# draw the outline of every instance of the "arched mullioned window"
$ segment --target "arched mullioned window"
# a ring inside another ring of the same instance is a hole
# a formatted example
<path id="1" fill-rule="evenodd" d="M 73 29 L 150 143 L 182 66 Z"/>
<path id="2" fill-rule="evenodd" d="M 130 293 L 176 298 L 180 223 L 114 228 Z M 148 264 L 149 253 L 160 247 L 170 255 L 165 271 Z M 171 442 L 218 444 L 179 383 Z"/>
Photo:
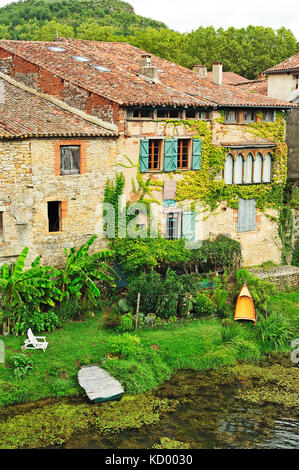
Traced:
<path id="1" fill-rule="evenodd" d="M 224 168 L 224 182 L 227 184 L 250 184 L 267 183 L 271 182 L 272 176 L 272 155 L 269 151 L 264 158 L 260 152 L 254 157 L 252 152 L 248 152 L 244 160 L 243 154 L 239 153 L 235 159 L 231 153 L 226 156 Z"/>
<path id="2" fill-rule="evenodd" d="M 233 184 L 233 170 L 234 162 L 232 154 L 228 154 L 225 161 L 224 172 L 224 182 L 227 184 Z"/>
<path id="3" fill-rule="evenodd" d="M 263 158 L 261 153 L 258 153 L 254 161 L 254 169 L 253 182 L 256 183 L 261 183 L 262 181 L 262 172 Z"/>
<path id="4" fill-rule="evenodd" d="M 252 153 L 248 153 L 245 160 L 244 169 L 244 182 L 245 184 L 249 184 L 252 183 L 253 175 L 253 157 Z"/>
<path id="5" fill-rule="evenodd" d="M 241 153 L 237 155 L 237 156 L 234 163 L 234 184 L 242 184 L 243 182 L 243 173 L 244 159 L 242 154 Z"/>
<path id="6" fill-rule="evenodd" d="M 271 182 L 272 170 L 272 155 L 269 153 L 267 153 L 264 159 L 263 166 L 263 182 L 267 183 Z"/>

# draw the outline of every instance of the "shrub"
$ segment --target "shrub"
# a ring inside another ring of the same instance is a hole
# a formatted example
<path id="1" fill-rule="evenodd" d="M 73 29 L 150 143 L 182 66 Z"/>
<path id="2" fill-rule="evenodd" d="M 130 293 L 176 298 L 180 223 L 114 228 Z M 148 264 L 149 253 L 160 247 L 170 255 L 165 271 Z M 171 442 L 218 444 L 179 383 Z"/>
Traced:
<path id="1" fill-rule="evenodd" d="M 118 303 L 118 308 L 120 312 L 124 313 L 128 313 L 130 310 L 130 308 L 125 298 L 121 298 Z"/>
<path id="2" fill-rule="evenodd" d="M 259 278 L 245 269 L 241 269 L 236 271 L 236 283 L 235 302 L 245 280 L 247 285 L 249 289 L 254 302 L 255 310 L 263 315 L 267 314 L 268 303 L 270 299 L 271 295 L 275 293 L 276 289 L 275 285 L 268 281 Z"/>
<path id="3" fill-rule="evenodd" d="M 109 351 L 109 353 L 122 356 L 123 358 L 127 358 L 135 354 L 140 348 L 140 340 L 137 336 L 131 335 L 127 333 L 113 337 L 107 339 L 107 344 Z"/>
<path id="4" fill-rule="evenodd" d="M 121 315 L 117 307 L 117 306 L 114 305 L 110 311 L 108 313 L 102 320 L 104 329 L 105 328 L 112 328 L 116 329 L 121 323 Z"/>
<path id="5" fill-rule="evenodd" d="M 208 296 L 204 294 L 200 294 L 195 297 L 193 305 L 193 309 L 196 316 L 200 316 L 207 315 L 205 316 L 211 315 L 216 313 L 216 308 L 214 304 Z"/>
<path id="6" fill-rule="evenodd" d="M 274 347 L 275 348 L 282 348 L 287 342 L 291 340 L 292 336 L 292 330 L 291 326 L 289 322 L 284 316 L 276 312 L 274 312 L 267 317 L 269 318 L 261 318 L 256 327 L 256 334 L 262 341 L 264 343 Z"/>
<path id="7" fill-rule="evenodd" d="M 27 374 L 33 367 L 31 359 L 24 354 L 21 353 L 13 357 L 14 371 L 14 373 L 15 377 L 19 378 Z"/>
<path id="8" fill-rule="evenodd" d="M 73 320 L 77 318 L 79 306 L 79 302 L 77 298 L 71 298 L 67 301 L 63 301 L 58 304 L 55 309 L 55 311 L 59 318 L 62 323 L 64 323 L 68 321 Z"/>
<path id="9" fill-rule="evenodd" d="M 117 327 L 116 330 L 120 332 L 129 332 L 134 330 L 133 315 L 130 313 L 122 315 L 121 314 L 120 323 Z"/>
<path id="10" fill-rule="evenodd" d="M 38 333 L 45 331 L 54 331 L 58 327 L 62 325 L 58 316 L 54 310 L 50 310 L 47 312 L 41 312 L 38 305 L 25 305 L 23 306 L 19 306 L 16 310 L 18 317 L 14 327 L 13 326 L 13 331 L 16 335 L 21 334 L 25 334 L 29 328 Z"/>
<path id="11" fill-rule="evenodd" d="M 299 238 L 297 238 L 295 242 L 294 250 L 293 255 L 292 261 L 292 265 L 295 266 L 299 267 Z"/>

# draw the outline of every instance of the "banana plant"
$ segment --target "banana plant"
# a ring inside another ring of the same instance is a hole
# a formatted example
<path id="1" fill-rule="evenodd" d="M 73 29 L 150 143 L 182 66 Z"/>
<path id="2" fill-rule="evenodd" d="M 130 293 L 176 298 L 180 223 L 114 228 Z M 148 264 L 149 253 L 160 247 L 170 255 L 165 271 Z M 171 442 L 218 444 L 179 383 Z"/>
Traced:
<path id="1" fill-rule="evenodd" d="M 29 269 L 24 272 L 24 267 L 28 253 L 28 247 L 25 247 L 15 262 L 8 266 L 7 262 L 2 265 L 0 272 L 0 291 L 2 298 L 2 303 L 4 307 L 8 307 L 12 312 L 11 318 L 7 318 L 8 324 L 8 332 L 10 329 L 10 320 L 14 323 L 14 318 L 13 307 L 30 302 L 34 299 L 38 299 L 39 302 L 53 306 L 55 305 L 54 300 L 59 300 L 61 296 L 61 292 L 56 286 L 56 281 L 52 278 L 60 273 L 55 268 L 46 266 L 40 267 L 40 257 L 36 258 Z"/>
<path id="2" fill-rule="evenodd" d="M 98 281 L 107 283 L 111 285 L 115 285 L 115 277 L 119 277 L 114 271 L 105 261 L 112 259 L 114 255 L 113 251 L 109 250 L 105 250 L 92 254 L 88 254 L 89 249 L 97 237 L 95 234 L 83 245 L 77 251 L 74 247 L 69 250 L 65 249 L 66 263 L 64 270 L 60 271 L 59 278 L 59 284 L 61 288 L 62 294 L 61 300 L 65 300 L 73 296 L 88 298 L 92 301 L 101 295 L 100 291 L 96 283 Z"/>

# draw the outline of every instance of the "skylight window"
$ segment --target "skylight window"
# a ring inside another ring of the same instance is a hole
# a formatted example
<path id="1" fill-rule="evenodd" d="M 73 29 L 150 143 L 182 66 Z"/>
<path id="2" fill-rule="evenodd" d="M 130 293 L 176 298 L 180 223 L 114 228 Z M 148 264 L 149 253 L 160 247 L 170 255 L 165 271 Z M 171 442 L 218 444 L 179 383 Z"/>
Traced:
<path id="1" fill-rule="evenodd" d="M 65 49 L 58 46 L 51 46 L 47 48 L 50 50 L 56 52 L 63 52 L 67 51 Z"/>
<path id="2" fill-rule="evenodd" d="M 91 60 L 83 56 L 72 56 L 73 59 L 79 62 L 90 62 Z"/>
<path id="3" fill-rule="evenodd" d="M 111 69 L 104 67 L 105 66 L 91 64 L 92 67 L 99 71 L 104 72 L 111 72 Z"/>

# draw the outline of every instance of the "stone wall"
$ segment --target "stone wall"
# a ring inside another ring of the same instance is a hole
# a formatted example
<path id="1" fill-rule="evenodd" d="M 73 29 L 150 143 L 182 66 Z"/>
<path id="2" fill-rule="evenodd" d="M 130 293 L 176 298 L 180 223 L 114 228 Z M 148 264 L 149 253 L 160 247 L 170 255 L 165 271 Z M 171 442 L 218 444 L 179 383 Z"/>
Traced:
<path id="1" fill-rule="evenodd" d="M 299 268 L 292 266 L 280 266 L 269 271 L 250 270 L 260 278 L 269 281 L 277 286 L 277 289 L 280 291 L 290 288 L 295 289 L 299 288 Z"/>
<path id="2" fill-rule="evenodd" d="M 0 262 L 14 260 L 26 245 L 30 248 L 29 252 L 28 263 L 32 261 L 37 255 L 42 255 L 42 264 L 61 265 L 64 259 L 64 249 L 74 246 L 79 247 L 93 235 L 100 232 L 101 224 L 101 204 L 103 200 L 104 190 L 107 178 L 114 178 L 118 151 L 118 143 L 116 138 L 90 138 L 81 140 L 35 139 L 25 141 L 0 143 L 0 179 L 1 183 L 0 204 L 0 209 L 3 213 L 3 240 L 0 244 Z M 83 162 L 81 174 L 60 176 L 58 155 L 60 145 L 68 144 L 82 145 L 82 156 Z M 49 233 L 48 208 L 48 201 L 60 201 L 60 228 L 58 232 Z M 105 244 L 104 240 L 99 238 L 93 246 L 93 250 L 101 249 Z"/>

